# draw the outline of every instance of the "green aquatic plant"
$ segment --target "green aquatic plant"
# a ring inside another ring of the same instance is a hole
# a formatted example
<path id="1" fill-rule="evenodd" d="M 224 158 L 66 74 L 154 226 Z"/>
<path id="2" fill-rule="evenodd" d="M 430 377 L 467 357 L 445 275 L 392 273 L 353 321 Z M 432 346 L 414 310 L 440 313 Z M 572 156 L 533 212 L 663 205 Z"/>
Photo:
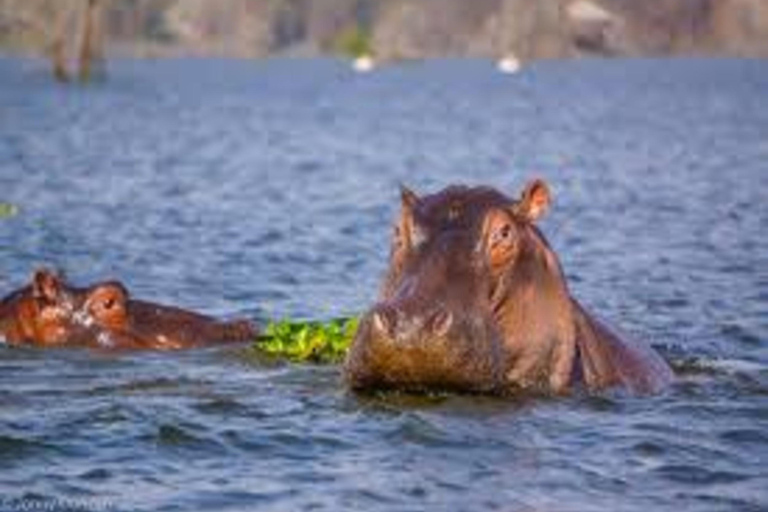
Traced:
<path id="1" fill-rule="evenodd" d="M 358 27 L 354 27 L 343 31 L 337 36 L 333 44 L 337 53 L 353 58 L 372 55 L 373 51 L 372 38 L 369 32 Z"/>
<path id="2" fill-rule="evenodd" d="M 8 203 L 0 202 L 0 218 L 13 217 L 18 213 L 18 206 Z"/>
<path id="3" fill-rule="evenodd" d="M 254 344 L 253 349 L 259 353 L 270 357 L 297 362 L 306 362 L 327 364 L 341 362 L 344 358 L 357 329 L 359 318 L 353 317 L 334 319 L 326 322 L 316 321 L 300 322 L 287 319 L 270 322 Z"/>

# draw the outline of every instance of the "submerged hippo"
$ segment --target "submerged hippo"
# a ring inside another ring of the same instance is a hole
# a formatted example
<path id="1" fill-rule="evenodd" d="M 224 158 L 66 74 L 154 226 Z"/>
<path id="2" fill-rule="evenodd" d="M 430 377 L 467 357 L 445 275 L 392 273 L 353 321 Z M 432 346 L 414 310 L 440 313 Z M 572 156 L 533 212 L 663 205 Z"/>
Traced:
<path id="1" fill-rule="evenodd" d="M 87 288 L 73 288 L 56 274 L 42 269 L 34 274 L 32 284 L 13 293 L 3 300 L 0 312 L 0 334 L 11 344 L 83 346 L 108 349 L 156 349 L 167 350 L 202 346 L 213 342 L 246 341 L 255 339 L 256 328 L 248 321 L 223 322 L 211 317 L 169 306 L 131 299 L 127 290 L 121 283 L 114 281 L 99 283 Z"/>
<path id="2" fill-rule="evenodd" d="M 38 345 L 64 345 L 72 332 L 72 317 L 75 307 L 75 297 L 83 291 L 67 287 L 62 287 L 62 279 L 52 271 L 42 269 L 35 272 L 30 284 L 8 295 L 0 301 L 0 339 L 9 344 L 31 343 Z"/>
<path id="3" fill-rule="evenodd" d="M 377 302 L 363 317 L 345 362 L 345 379 L 354 390 L 397 389 L 415 391 L 446 390 L 501 393 L 524 389 L 547 393 L 563 393 L 579 385 L 593 391 L 612 386 L 623 386 L 634 392 L 656 392 L 673 378 L 667 363 L 648 346 L 624 340 L 595 318 L 570 295 L 558 258 L 534 223 L 548 210 L 551 195 L 545 182 L 538 180 L 529 183 L 516 201 L 492 188 L 453 186 L 422 198 L 403 188 L 401 211 L 394 231 L 388 270 Z"/>
<path id="4" fill-rule="evenodd" d="M 203 346 L 212 342 L 254 341 L 258 332 L 252 323 L 244 320 L 228 321 L 221 321 L 208 316 L 170 306 L 166 306 L 130 298 L 128 291 L 121 283 L 113 281 L 98 284 L 91 287 L 86 291 L 84 301 L 76 316 L 78 322 L 86 328 L 88 341 L 92 337 L 98 346 L 108 348 L 126 348 L 175 349 Z"/>

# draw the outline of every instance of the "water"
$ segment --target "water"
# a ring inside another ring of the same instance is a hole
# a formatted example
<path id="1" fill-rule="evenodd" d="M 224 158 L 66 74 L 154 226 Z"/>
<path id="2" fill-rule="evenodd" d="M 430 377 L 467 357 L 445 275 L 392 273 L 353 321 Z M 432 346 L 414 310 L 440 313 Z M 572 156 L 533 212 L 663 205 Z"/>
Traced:
<path id="1" fill-rule="evenodd" d="M 552 186 L 556 205 L 541 225 L 563 262 L 575 295 L 614 325 L 654 343 L 677 368 L 679 383 L 655 397 L 604 396 L 506 400 L 472 397 L 357 397 L 342 389 L 338 367 L 263 364 L 233 347 L 168 354 L 103 354 L 0 348 L 0 509 L 91 510 L 284 510 L 747 511 L 768 509 L 768 93 L 768 68 L 764 61 L 593 61 L 539 64 L 511 77 L 496 73 L 490 63 L 450 61 L 398 66 L 359 76 L 335 61 L 128 61 L 112 63 L 110 81 L 100 86 L 63 88 L 50 83 L 41 62 L 0 59 L 0 200 L 20 205 L 19 216 L 0 221 L 0 294 L 22 285 L 37 265 L 61 267 L 76 284 L 118 277 L 138 296 L 223 316 L 324 318 L 357 313 L 373 300 L 384 265 L 400 182 L 427 193 L 453 182 L 492 184 L 515 195 L 530 176 L 543 176 Z"/>

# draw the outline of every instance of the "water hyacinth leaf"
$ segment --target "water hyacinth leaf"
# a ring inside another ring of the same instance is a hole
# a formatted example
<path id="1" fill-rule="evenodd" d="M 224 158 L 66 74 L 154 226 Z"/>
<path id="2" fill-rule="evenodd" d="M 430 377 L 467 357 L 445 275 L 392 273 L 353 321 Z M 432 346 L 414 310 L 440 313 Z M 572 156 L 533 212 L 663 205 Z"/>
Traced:
<path id="1" fill-rule="evenodd" d="M 326 364 L 338 363 L 343 360 L 355 334 L 358 322 L 358 318 L 340 318 L 325 322 L 315 321 L 306 322 L 283 320 L 270 322 L 266 327 L 263 333 L 254 344 L 253 349 L 259 353 L 278 359 L 282 359 L 297 362 L 306 362 Z"/>
<path id="2" fill-rule="evenodd" d="M 10 203 L 0 202 L 0 218 L 7 218 L 12 217 L 18 214 L 18 207 L 15 205 Z"/>

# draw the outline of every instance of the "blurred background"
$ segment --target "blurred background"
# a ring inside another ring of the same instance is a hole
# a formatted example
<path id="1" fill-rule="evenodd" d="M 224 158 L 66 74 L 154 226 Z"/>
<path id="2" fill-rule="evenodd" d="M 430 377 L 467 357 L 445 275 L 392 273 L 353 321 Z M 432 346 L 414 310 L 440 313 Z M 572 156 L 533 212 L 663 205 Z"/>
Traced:
<path id="1" fill-rule="evenodd" d="M 222 2 L 195 0 L 1 0 L 0 5 L 0 49 L 49 55 L 57 52 L 63 44 L 65 54 L 81 40 L 86 10 L 93 9 L 96 22 L 92 38 L 95 47 L 116 54 L 136 56 L 224 56 L 233 57 L 306 56 L 372 53 L 380 60 L 414 59 L 451 56 L 498 57 L 511 54 L 523 61 L 547 58 L 566 58 L 589 55 L 612 56 L 652 56 L 679 54 L 746 56 L 768 56 L 768 2 L 761 0 L 472 0 L 233 0 Z"/>

